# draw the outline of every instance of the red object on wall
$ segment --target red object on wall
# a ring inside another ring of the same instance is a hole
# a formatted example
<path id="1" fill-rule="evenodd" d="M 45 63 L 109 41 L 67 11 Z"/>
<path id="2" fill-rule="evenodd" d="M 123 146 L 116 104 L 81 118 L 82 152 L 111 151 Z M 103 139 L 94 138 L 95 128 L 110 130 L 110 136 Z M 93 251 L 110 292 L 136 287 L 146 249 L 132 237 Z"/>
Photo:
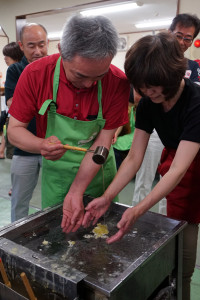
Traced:
<path id="1" fill-rule="evenodd" d="M 200 40 L 199 39 L 195 41 L 194 44 L 195 47 L 198 48 L 200 47 Z"/>

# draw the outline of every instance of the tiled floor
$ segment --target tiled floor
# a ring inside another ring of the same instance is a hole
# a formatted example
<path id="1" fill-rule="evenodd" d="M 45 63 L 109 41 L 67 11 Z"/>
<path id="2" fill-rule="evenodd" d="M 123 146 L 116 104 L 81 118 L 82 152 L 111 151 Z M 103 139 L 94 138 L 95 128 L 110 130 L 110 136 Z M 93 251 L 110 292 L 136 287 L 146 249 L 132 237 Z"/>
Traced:
<path id="1" fill-rule="evenodd" d="M 10 200 L 10 196 L 7 194 L 11 186 L 10 173 L 10 168 L 11 160 L 7 159 L 3 159 L 5 160 L 0 160 L 0 227 L 1 227 L 10 223 L 10 209 L 11 205 Z M 200 268 L 199 270 L 200 262 L 200 238 L 199 238 L 197 258 L 197 267 L 193 276 L 191 296 L 191 300 L 200 300 Z M 41 208 L 40 202 L 41 203 L 40 191 L 41 187 L 41 178 L 40 176 L 38 184 L 33 194 L 32 201 L 31 199 L 29 213 L 33 213 Z M 135 180 L 131 181 L 119 195 L 120 202 L 131 206 L 133 193 L 134 185 L 134 181 Z M 155 205 L 151 210 L 158 213 L 158 205 Z"/>

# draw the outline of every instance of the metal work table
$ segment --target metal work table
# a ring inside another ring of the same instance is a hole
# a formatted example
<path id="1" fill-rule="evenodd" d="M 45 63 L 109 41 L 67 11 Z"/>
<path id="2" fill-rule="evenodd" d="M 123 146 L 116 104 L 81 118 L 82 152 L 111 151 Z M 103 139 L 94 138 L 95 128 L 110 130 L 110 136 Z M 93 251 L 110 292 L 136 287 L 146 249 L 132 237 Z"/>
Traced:
<path id="1" fill-rule="evenodd" d="M 36 296 L 38 300 L 59 300 L 63 299 L 72 300 L 76 299 L 85 300 L 129 300 L 172 299 L 170 298 L 156 298 L 161 289 L 174 290 L 174 299 L 181 300 L 182 243 L 182 231 L 187 223 L 182 221 L 176 221 L 156 213 L 148 212 L 137 221 L 130 232 L 122 240 L 110 245 L 106 244 L 105 239 L 100 238 L 95 239 L 91 232 L 94 226 L 87 229 L 81 228 L 76 233 L 64 234 L 60 227 L 62 216 L 62 205 L 30 216 L 3 228 L 0 232 L 0 254 L 10 281 L 15 292 L 0 283 L 0 292 L 8 298 L 0 298 L 0 300 L 16 300 L 27 299 L 27 293 L 23 290 L 19 274 L 25 272 L 30 281 Z M 100 219 L 99 223 L 106 223 L 109 230 L 109 236 L 117 231 L 116 226 L 127 206 L 113 203 L 105 217 Z M 16 293 L 15 298 L 9 298 L 9 293 Z M 92 200 L 87 195 L 85 201 Z M 73 246 L 70 241 L 76 242 Z"/>

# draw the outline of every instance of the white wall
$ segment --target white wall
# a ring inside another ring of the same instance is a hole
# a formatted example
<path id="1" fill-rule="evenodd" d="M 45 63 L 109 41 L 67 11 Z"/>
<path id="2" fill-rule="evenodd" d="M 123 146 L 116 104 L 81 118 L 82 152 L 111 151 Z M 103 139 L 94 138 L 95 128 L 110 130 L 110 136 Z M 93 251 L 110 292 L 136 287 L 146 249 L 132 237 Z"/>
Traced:
<path id="1" fill-rule="evenodd" d="M 93 2 L 93 0 L 86 0 L 88 1 L 80 0 L 50 0 L 46 1 L 36 0 L 0 0 L 0 25 L 1 25 L 8 36 L 10 41 L 16 41 L 16 36 L 15 17 L 17 16 L 40 12 L 54 9 L 63 8 L 79 5 L 80 4 Z M 94 0 L 97 2 L 100 0 Z"/>

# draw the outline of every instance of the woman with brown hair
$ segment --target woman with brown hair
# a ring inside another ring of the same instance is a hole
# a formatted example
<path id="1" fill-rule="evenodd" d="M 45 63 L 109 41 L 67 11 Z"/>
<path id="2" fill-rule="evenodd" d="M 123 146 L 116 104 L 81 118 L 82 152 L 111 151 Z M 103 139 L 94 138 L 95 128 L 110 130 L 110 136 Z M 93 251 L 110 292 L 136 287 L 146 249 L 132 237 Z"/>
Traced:
<path id="1" fill-rule="evenodd" d="M 125 72 L 129 80 L 136 90 L 142 97 L 137 108 L 136 115 L 135 131 L 131 150 L 119 169 L 113 181 L 102 196 L 93 200 L 86 208 L 86 213 L 83 222 L 83 226 L 88 226 L 92 220 L 94 225 L 99 218 L 108 208 L 112 200 L 128 183 L 140 168 L 151 133 L 155 129 L 165 147 L 161 159 L 159 170 L 162 178 L 148 195 L 134 207 L 127 208 L 117 226 L 120 230 L 106 241 L 110 244 L 122 238 L 130 229 L 136 220 L 165 196 L 167 200 L 167 216 L 179 220 L 186 220 L 188 224 L 183 234 L 183 300 L 190 300 L 190 282 L 195 267 L 198 232 L 198 226 L 200 222 L 200 196 L 199 189 L 200 165 L 200 87 L 188 79 L 183 79 L 187 62 L 176 38 L 173 34 L 163 32 L 153 36 L 146 36 L 137 41 L 127 52 L 125 63 Z"/>
<path id="2" fill-rule="evenodd" d="M 5 45 L 2 51 L 4 56 L 4 59 L 7 65 L 8 66 L 9 66 L 14 63 L 18 62 L 22 59 L 23 55 L 24 55 L 17 42 L 12 42 L 6 45 Z M 4 159 L 5 158 L 4 153 L 5 153 L 6 143 L 5 138 L 3 133 L 2 132 L 2 136 L 0 148 L 0 159 Z M 4 120 L 1 125 L 3 129 L 3 127 L 5 124 L 7 118 L 7 114 L 6 111 L 3 111 L 2 114 L 3 120 Z M 9 195 L 11 195 L 11 191 L 10 190 Z"/>

